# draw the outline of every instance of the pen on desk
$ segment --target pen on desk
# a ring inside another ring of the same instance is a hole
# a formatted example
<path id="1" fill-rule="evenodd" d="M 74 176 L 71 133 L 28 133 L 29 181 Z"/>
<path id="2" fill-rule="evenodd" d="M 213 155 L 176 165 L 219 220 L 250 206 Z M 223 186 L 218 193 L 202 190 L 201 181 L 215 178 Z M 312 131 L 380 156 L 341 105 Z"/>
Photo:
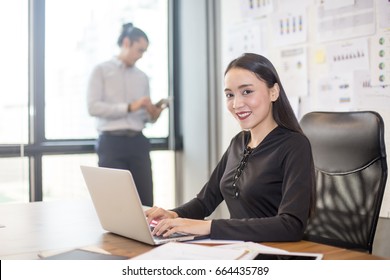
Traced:
<path id="1" fill-rule="evenodd" d="M 246 255 L 251 252 L 248 250 L 244 250 L 243 253 L 236 258 L 237 260 L 241 259 Z"/>

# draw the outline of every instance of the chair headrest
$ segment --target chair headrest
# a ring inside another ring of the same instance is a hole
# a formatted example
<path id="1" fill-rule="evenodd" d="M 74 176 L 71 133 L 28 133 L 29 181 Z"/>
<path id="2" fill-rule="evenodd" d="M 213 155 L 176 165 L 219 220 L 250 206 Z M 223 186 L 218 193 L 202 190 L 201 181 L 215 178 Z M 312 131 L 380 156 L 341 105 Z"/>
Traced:
<path id="1" fill-rule="evenodd" d="M 315 167 L 322 171 L 332 173 L 345 173 L 362 168 L 371 162 L 381 157 L 386 157 L 384 142 L 384 127 L 383 120 L 378 113 L 371 111 L 359 111 L 355 112 L 312 112 L 305 115 L 300 122 L 302 129 L 311 142 Z"/>

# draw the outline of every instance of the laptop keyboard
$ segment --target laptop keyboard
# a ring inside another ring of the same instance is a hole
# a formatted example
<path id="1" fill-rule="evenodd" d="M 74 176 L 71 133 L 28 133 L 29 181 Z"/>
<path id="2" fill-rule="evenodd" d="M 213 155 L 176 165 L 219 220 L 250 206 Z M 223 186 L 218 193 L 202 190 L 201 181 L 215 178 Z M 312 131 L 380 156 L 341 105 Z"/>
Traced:
<path id="1" fill-rule="evenodd" d="M 180 237 L 186 236 L 189 234 L 183 233 L 176 233 L 178 232 L 174 233 L 167 237 L 161 236 L 163 235 L 157 236 L 154 235 L 153 238 L 158 240 L 162 240 L 175 238 Z M 154 228 L 155 227 L 151 225 L 150 228 L 151 232 L 152 232 Z"/>

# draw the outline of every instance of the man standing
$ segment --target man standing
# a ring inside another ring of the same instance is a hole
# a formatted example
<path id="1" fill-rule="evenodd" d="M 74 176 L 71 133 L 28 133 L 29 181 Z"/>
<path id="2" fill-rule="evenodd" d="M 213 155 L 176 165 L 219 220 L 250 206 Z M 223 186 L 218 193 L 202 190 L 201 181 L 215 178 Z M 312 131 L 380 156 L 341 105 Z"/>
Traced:
<path id="1" fill-rule="evenodd" d="M 102 167 L 106 167 L 130 170 L 137 186 L 142 203 L 149 206 L 153 206 L 153 186 L 150 153 L 150 145 L 149 141 L 142 132 L 146 122 L 153 122 L 158 119 L 164 107 L 153 105 L 150 99 L 149 82 L 147 75 L 134 65 L 147 49 L 149 42 L 147 35 L 140 29 L 133 26 L 131 22 L 123 25 L 122 30 L 117 42 L 120 49 L 119 55 L 96 66 L 91 75 L 88 87 L 87 100 L 89 114 L 97 118 L 97 129 L 99 133 L 96 149 L 99 160 L 98 165 Z"/>

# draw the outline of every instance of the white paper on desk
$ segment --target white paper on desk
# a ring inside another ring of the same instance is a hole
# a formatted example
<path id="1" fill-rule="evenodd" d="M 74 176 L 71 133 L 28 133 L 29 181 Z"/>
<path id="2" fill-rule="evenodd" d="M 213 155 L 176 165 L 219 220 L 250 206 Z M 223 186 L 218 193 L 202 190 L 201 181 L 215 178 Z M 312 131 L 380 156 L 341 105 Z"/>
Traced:
<path id="1" fill-rule="evenodd" d="M 135 257 L 131 260 L 233 260 L 241 258 L 244 254 L 248 253 L 243 249 L 239 249 L 221 248 L 218 246 L 208 246 L 192 244 L 177 242 L 171 242 L 159 246 L 145 253 Z"/>
<path id="2" fill-rule="evenodd" d="M 245 241 L 239 240 L 226 240 L 214 239 L 210 239 L 206 238 L 208 239 L 202 239 L 186 241 L 187 245 L 188 243 L 195 244 L 193 243 L 206 244 L 214 244 L 212 245 L 219 244 L 225 244 L 238 243 L 242 243 Z"/>
<path id="3" fill-rule="evenodd" d="M 218 247 L 227 249 L 242 250 L 246 251 L 248 252 L 238 259 L 244 260 L 248 260 L 253 259 L 260 253 L 284 253 L 288 252 L 288 251 L 267 246 L 252 242 L 245 242 L 241 243 L 223 245 L 219 245 Z"/>

